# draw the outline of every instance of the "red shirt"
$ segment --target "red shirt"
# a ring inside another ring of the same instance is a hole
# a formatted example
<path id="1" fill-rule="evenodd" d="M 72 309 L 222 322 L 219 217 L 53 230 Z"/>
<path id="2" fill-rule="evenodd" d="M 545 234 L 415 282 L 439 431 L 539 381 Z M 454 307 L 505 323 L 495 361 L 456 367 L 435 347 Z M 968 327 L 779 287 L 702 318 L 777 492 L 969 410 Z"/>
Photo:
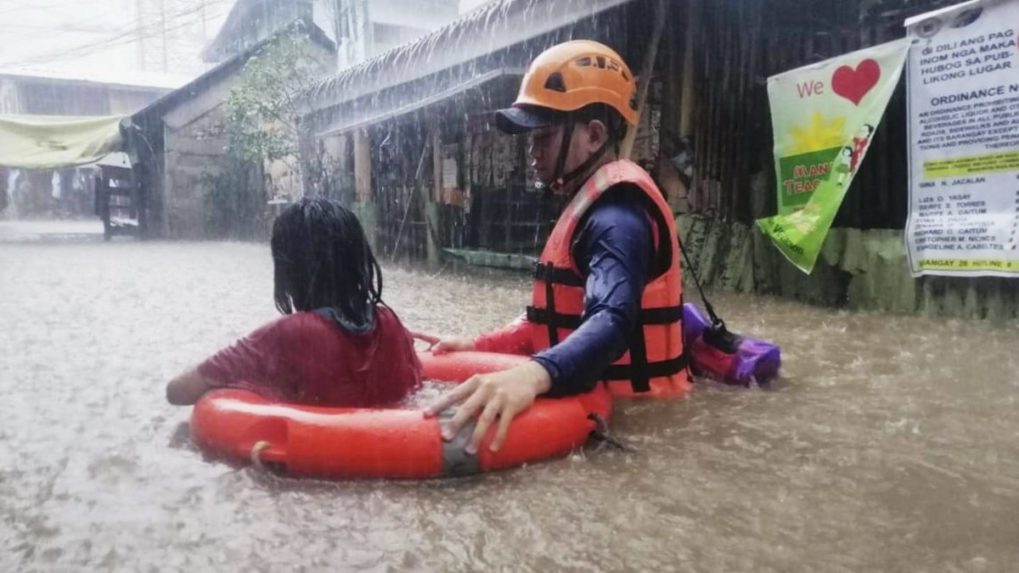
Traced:
<path id="1" fill-rule="evenodd" d="M 261 327 L 209 358 L 198 367 L 198 372 L 218 386 L 250 390 L 272 400 L 319 405 L 357 407 L 380 406 L 400 401 L 421 385 L 421 366 L 413 347 L 412 339 L 394 312 L 386 307 L 378 306 L 374 328 L 363 333 L 349 332 L 331 319 L 313 312 L 301 312 L 283 316 Z"/>

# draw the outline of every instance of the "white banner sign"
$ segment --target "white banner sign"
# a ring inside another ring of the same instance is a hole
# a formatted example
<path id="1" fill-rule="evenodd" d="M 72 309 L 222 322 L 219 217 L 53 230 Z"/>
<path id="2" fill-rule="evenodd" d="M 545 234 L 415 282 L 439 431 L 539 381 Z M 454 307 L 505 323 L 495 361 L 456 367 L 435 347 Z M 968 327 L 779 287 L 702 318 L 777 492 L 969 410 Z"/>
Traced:
<path id="1" fill-rule="evenodd" d="M 928 274 L 962 276 L 989 275 L 1019 277 L 1019 88 L 1019 0 L 975 0 L 907 20 L 906 25 L 913 41 L 908 58 L 910 194 L 906 238 L 910 266 L 914 275 Z"/>

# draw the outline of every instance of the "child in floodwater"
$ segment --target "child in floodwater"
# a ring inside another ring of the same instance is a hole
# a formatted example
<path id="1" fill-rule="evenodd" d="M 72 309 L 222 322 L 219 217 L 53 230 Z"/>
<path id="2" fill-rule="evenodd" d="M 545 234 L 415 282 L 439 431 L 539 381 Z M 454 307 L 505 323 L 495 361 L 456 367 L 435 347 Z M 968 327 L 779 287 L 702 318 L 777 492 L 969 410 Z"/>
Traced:
<path id="1" fill-rule="evenodd" d="M 421 385 L 421 366 L 414 351 L 412 339 L 395 313 L 382 302 L 382 273 L 356 217 L 339 203 L 321 198 L 305 198 L 284 210 L 272 225 L 271 252 L 274 264 L 275 305 L 284 316 L 265 325 L 172 380 L 166 388 L 168 402 L 178 405 L 192 404 L 207 391 L 219 388 L 234 388 L 252 391 L 269 399 L 297 403 L 336 406 L 377 406 L 398 402 Z"/>

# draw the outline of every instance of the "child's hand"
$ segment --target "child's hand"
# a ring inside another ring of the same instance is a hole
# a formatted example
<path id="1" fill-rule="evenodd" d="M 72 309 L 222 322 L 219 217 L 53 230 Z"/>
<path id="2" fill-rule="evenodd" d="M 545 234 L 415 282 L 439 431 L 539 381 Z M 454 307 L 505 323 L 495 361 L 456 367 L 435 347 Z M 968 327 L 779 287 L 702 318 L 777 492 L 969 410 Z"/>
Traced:
<path id="1" fill-rule="evenodd" d="M 427 343 L 428 345 L 427 349 L 431 349 L 436 343 L 440 342 L 440 338 L 434 335 L 413 331 L 408 331 L 408 333 L 412 339 L 420 340 Z"/>
<path id="2" fill-rule="evenodd" d="M 444 339 L 438 336 L 430 334 L 413 331 L 408 331 L 412 338 L 428 343 L 427 349 L 432 351 L 435 354 L 442 354 L 455 351 L 474 350 L 475 346 L 473 340 L 467 339 L 448 338 Z"/>
<path id="3" fill-rule="evenodd" d="M 467 351 L 476 349 L 475 348 L 474 340 L 469 339 L 450 338 L 438 340 L 431 348 L 432 354 L 442 354 L 457 351 Z"/>

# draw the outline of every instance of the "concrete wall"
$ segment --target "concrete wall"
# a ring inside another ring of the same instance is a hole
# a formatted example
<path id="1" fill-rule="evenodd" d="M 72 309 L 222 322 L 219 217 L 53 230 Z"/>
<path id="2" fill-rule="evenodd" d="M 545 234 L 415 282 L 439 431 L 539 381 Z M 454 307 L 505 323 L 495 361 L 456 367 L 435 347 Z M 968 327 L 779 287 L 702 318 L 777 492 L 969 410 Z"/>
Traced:
<path id="1" fill-rule="evenodd" d="M 376 256 L 380 256 L 378 240 L 378 236 L 375 231 L 378 226 L 378 207 L 374 202 L 355 201 L 348 206 L 352 213 L 358 218 L 367 237 L 371 248 Z"/>
<path id="2" fill-rule="evenodd" d="M 21 107 L 18 91 L 15 85 L 12 81 L 0 78 L 0 114 L 7 114 L 20 113 Z"/>
<path id="3" fill-rule="evenodd" d="M 166 143 L 164 185 L 169 238 L 188 239 L 198 239 L 206 236 L 206 217 L 205 196 L 210 178 L 223 173 L 225 164 L 224 158 L 227 141 L 225 137 L 212 135 L 216 124 L 223 119 L 222 109 L 215 108 L 200 118 L 176 130 L 166 128 L 165 135 Z"/>
<path id="4" fill-rule="evenodd" d="M 168 238 L 185 239 L 198 239 L 206 236 L 206 216 L 204 200 L 208 179 L 223 173 L 228 142 L 225 136 L 219 134 L 225 111 L 222 107 L 232 88 L 240 82 L 238 71 L 195 94 L 169 111 L 164 117 L 164 145 L 163 202 L 165 206 L 166 232 Z"/>
<path id="5" fill-rule="evenodd" d="M 903 314 L 922 314 L 930 316 L 987 319 L 1001 321 L 1019 319 L 1019 280 L 987 277 L 981 278 L 911 277 L 906 259 L 903 230 L 864 230 L 841 228 L 832 229 L 813 273 L 807 276 L 790 264 L 756 227 L 695 215 L 680 215 L 677 219 L 678 231 L 703 285 L 710 289 L 777 295 L 820 305 Z M 691 269 L 685 268 L 684 281 L 688 297 L 695 297 Z"/>
<path id="6" fill-rule="evenodd" d="M 225 103 L 233 89 L 242 82 L 243 71 L 242 67 L 214 82 L 199 88 L 163 115 L 165 146 L 163 192 L 166 208 L 166 233 L 169 238 L 204 238 L 217 235 L 223 230 L 222 220 L 213 229 L 208 226 L 209 219 L 204 199 L 210 188 L 210 179 L 226 173 L 230 162 L 228 155 L 229 138 L 222 133 L 226 110 Z M 253 172 L 233 183 L 240 189 L 249 189 L 258 195 L 261 205 L 245 205 L 246 216 L 251 215 L 251 208 L 259 212 L 254 215 L 261 220 L 263 216 L 262 209 L 268 210 L 261 196 L 267 192 L 266 200 L 275 194 L 298 198 L 302 192 L 302 183 L 297 158 L 291 158 L 287 161 L 276 161 L 255 169 L 269 176 L 264 178 Z M 313 53 L 324 74 L 328 69 L 333 55 L 323 49 Z"/>

